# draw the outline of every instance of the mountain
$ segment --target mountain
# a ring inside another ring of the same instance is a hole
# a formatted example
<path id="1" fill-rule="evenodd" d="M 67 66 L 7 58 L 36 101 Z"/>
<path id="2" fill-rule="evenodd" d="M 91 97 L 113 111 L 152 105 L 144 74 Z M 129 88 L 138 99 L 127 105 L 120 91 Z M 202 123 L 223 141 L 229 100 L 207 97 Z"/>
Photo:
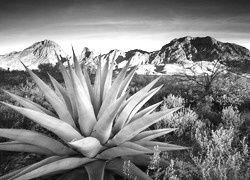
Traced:
<path id="1" fill-rule="evenodd" d="M 188 69 L 192 68 L 199 72 L 203 72 L 201 65 L 210 68 L 218 61 L 223 65 L 228 67 L 237 68 L 238 71 L 250 73 L 250 51 L 244 47 L 231 43 L 223 43 L 211 37 L 194 37 L 186 36 L 188 37 L 177 38 L 165 45 L 159 50 L 151 52 L 144 51 L 139 49 L 136 49 L 125 52 L 116 49 L 112 50 L 106 54 L 100 55 L 101 61 L 111 60 L 115 55 L 115 66 L 118 68 L 122 68 L 126 63 L 129 58 L 130 60 L 130 66 L 139 66 L 137 72 L 140 74 L 166 74 L 187 73 Z M 7 69 L 7 68 L 14 69 L 23 69 L 19 59 L 32 69 L 36 69 L 40 63 L 50 63 L 55 64 L 57 60 L 55 52 L 63 57 L 69 57 L 54 41 L 47 40 L 36 43 L 21 52 L 13 52 L 0 56 L 0 67 Z M 77 57 L 81 63 L 85 63 L 89 68 L 96 69 L 97 59 L 92 51 L 85 47 L 79 56 Z"/>
<path id="2" fill-rule="evenodd" d="M 206 37 L 188 37 L 190 36 L 172 40 L 171 42 L 163 46 L 160 51 L 158 51 L 151 56 L 150 62 L 154 64 L 164 63 L 162 64 L 170 63 L 174 63 L 183 61 L 188 60 L 196 62 L 197 61 L 212 61 L 216 59 L 220 59 L 225 62 L 233 61 L 237 61 L 240 59 L 250 59 L 250 51 L 243 47 L 235 44 L 229 43 L 225 43 L 218 41 L 213 38 L 208 36 Z"/>
<path id="3" fill-rule="evenodd" d="M 218 61 L 223 65 L 232 68 L 236 69 L 240 71 L 250 73 L 250 51 L 246 48 L 236 44 L 230 43 L 224 43 L 217 40 L 209 36 L 205 37 L 192 37 L 188 36 L 186 37 L 180 38 L 172 40 L 171 42 L 163 46 L 160 50 L 152 52 L 148 52 L 141 50 L 137 49 L 129 51 L 124 53 L 120 52 L 119 53 L 124 55 L 121 56 L 119 61 L 120 63 L 126 60 L 131 58 L 131 64 L 136 65 L 140 64 L 139 70 L 141 74 L 146 71 L 149 73 L 154 74 L 161 73 L 168 74 L 177 73 L 186 69 L 191 67 L 201 72 L 203 71 L 200 66 L 200 62 L 203 62 L 203 66 L 211 67 Z M 105 56 L 107 57 L 112 55 L 112 51 Z M 121 67 L 125 64 L 123 63 L 119 66 Z"/>
<path id="4" fill-rule="evenodd" d="M 39 64 L 48 63 L 56 64 L 57 60 L 56 54 L 57 54 L 63 57 L 67 57 L 67 55 L 59 45 L 54 42 L 50 40 L 45 40 L 43 41 L 34 43 L 34 44 L 20 52 L 13 52 L 0 56 L 0 67 L 4 69 L 17 70 L 24 70 L 23 66 L 20 62 L 20 60 L 27 66 L 31 69 L 37 69 L 37 68 Z"/>

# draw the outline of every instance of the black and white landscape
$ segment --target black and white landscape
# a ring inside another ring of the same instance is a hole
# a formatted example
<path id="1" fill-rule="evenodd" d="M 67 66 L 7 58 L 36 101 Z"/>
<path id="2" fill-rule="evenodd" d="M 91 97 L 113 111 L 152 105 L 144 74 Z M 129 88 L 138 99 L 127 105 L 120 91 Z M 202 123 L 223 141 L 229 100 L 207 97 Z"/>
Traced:
<path id="1" fill-rule="evenodd" d="M 250 32 L 250 0 L 78 0 L 0 0 L 0 180 L 115 180 L 250 180 Z"/>

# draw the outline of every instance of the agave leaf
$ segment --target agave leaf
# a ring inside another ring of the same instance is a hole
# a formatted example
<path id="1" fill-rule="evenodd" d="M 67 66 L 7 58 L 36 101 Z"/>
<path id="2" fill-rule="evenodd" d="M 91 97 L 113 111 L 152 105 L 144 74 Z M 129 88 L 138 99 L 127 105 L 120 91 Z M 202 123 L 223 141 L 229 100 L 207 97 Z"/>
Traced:
<path id="1" fill-rule="evenodd" d="M 72 118 L 74 114 L 73 113 L 71 102 L 71 101 L 67 92 L 53 77 L 49 74 L 50 79 L 56 91 L 62 102 L 64 102 L 67 107 L 67 108 L 72 116 Z"/>
<path id="2" fill-rule="evenodd" d="M 75 149 L 77 149 L 77 151 L 81 152 L 84 156 L 93 158 L 92 157 L 96 156 L 97 153 L 102 149 L 102 145 L 101 145 L 99 140 L 93 137 L 88 137 L 78 140 L 70 142 L 68 144 Z"/>
<path id="3" fill-rule="evenodd" d="M 110 140 L 108 144 L 114 145 L 118 145 L 133 138 L 134 137 L 139 133 L 153 124 L 168 116 L 179 109 L 181 109 L 178 107 L 176 108 L 168 109 L 163 111 L 157 112 L 140 118 L 135 121 L 134 121 L 127 125 L 123 128 Z"/>
<path id="4" fill-rule="evenodd" d="M 117 119 L 112 132 L 115 134 L 125 125 L 130 115 L 130 113 L 132 117 L 140 108 L 141 107 L 136 108 L 136 107 L 140 102 L 144 102 L 143 99 L 149 99 L 150 97 L 149 98 L 150 93 L 145 92 L 144 94 L 141 94 L 141 96 L 137 96 L 136 98 L 131 99 L 121 112 L 118 118 Z M 139 106 L 141 106 L 140 104 Z M 134 110 L 135 108 L 135 112 Z"/>
<path id="5" fill-rule="evenodd" d="M 132 140 L 132 141 L 147 140 L 151 140 L 161 136 L 167 134 L 176 130 L 176 128 L 165 128 L 163 129 L 158 129 L 154 130 L 144 131 L 135 136 Z"/>
<path id="6" fill-rule="evenodd" d="M 150 153 L 154 152 L 153 151 L 138 144 L 131 142 L 125 142 L 121 144 L 120 143 L 120 147 L 125 147 L 140 151 L 144 151 Z"/>
<path id="7" fill-rule="evenodd" d="M 59 89 L 60 87 L 62 91 L 63 90 L 66 94 L 66 92 L 63 88 L 49 73 L 47 73 L 50 79 L 50 81 L 51 81 L 54 88 L 54 90 L 57 95 L 60 99 L 62 103 L 67 105 L 62 95 L 62 94 Z M 56 83 L 58 83 L 59 85 L 59 87 L 58 87 Z M 68 106 L 67 106 L 68 110 L 69 110 Z M 71 111 L 70 112 L 71 114 Z"/>
<path id="8" fill-rule="evenodd" d="M 101 116 L 93 129 L 91 136 L 96 137 L 101 143 L 102 144 L 106 143 L 109 138 L 111 134 L 113 122 L 123 102 L 127 96 L 127 94 L 123 95 L 125 96 L 119 98 L 108 107 Z"/>
<path id="9" fill-rule="evenodd" d="M 119 74 L 112 85 L 110 89 L 105 97 L 105 99 L 104 99 L 100 109 L 99 114 L 102 114 L 104 110 L 105 112 L 106 107 L 109 107 L 107 106 L 113 103 L 111 102 L 114 102 L 117 97 L 119 91 L 122 83 L 127 71 L 128 66 L 130 61 L 128 61 L 128 63 L 126 65 Z"/>
<path id="10" fill-rule="evenodd" d="M 103 99 L 106 99 L 104 98 L 108 95 L 107 94 L 111 87 L 112 81 L 113 72 L 114 62 L 114 56 L 113 59 L 112 59 L 110 67 L 109 66 L 109 58 L 105 63 L 104 70 L 107 71 L 106 78 L 104 80 L 104 85 L 103 92 L 104 90 L 103 95 Z"/>
<path id="11" fill-rule="evenodd" d="M 149 149 L 148 149 L 144 151 L 139 150 L 131 148 L 126 147 L 122 147 L 118 146 L 117 147 L 113 147 L 105 150 L 101 153 L 97 155 L 97 158 L 100 159 L 112 159 L 118 157 L 133 155 L 139 155 L 149 153 L 153 151 Z"/>
<path id="12" fill-rule="evenodd" d="M 130 162 L 129 168 L 128 166 L 129 175 L 125 175 L 124 172 L 124 160 L 120 159 L 122 158 L 117 158 L 107 162 L 106 169 L 114 172 L 119 175 L 124 177 L 130 180 L 134 180 L 136 178 L 140 180 L 152 180 L 149 176 L 132 163 Z"/>
<path id="13" fill-rule="evenodd" d="M 93 104 L 95 112 L 96 116 L 97 115 L 100 109 L 102 101 L 101 86 L 101 59 L 99 56 L 99 65 L 97 69 L 95 78 L 94 87 L 94 101 L 93 101 L 94 103 Z"/>
<path id="14" fill-rule="evenodd" d="M 77 107 L 78 115 L 79 116 L 78 121 L 81 131 L 85 136 L 89 136 L 96 122 L 96 119 L 94 110 L 90 100 L 87 94 L 86 93 L 74 71 L 69 67 L 72 80 L 73 86 L 75 93 Z"/>
<path id="15" fill-rule="evenodd" d="M 68 93 L 71 103 L 72 109 L 71 107 L 73 114 L 73 119 L 77 119 L 78 115 L 77 113 L 76 102 L 74 91 L 71 81 L 71 79 L 66 69 L 60 60 L 58 56 L 57 55 L 58 60 L 59 68 L 60 66 L 60 71 L 63 77 L 65 83 L 66 89 Z"/>
<path id="16" fill-rule="evenodd" d="M 56 117 L 56 115 L 55 115 L 50 111 L 35 103 L 29 100 L 16 95 L 4 90 L 3 91 L 9 95 L 19 103 L 23 106 L 30 109 L 35 110 L 40 112 L 45 113 L 51 116 Z"/>
<path id="17" fill-rule="evenodd" d="M 98 161 L 91 162 L 87 164 L 84 166 L 86 169 L 88 174 L 89 180 L 103 180 L 104 178 L 104 171 L 106 163 L 106 161 L 100 160 L 96 160 Z"/>
<path id="18" fill-rule="evenodd" d="M 33 79 L 44 94 L 47 99 L 51 104 L 57 113 L 61 120 L 65 121 L 66 122 L 71 125 L 71 126 L 75 128 L 76 127 L 71 115 L 68 110 L 66 106 L 64 105 L 60 99 L 50 87 L 48 86 L 37 76 L 23 64 L 26 69 L 29 73 L 32 78 Z"/>
<path id="19" fill-rule="evenodd" d="M 141 94 L 145 94 L 144 93 L 149 91 L 159 80 L 161 77 L 160 75 L 159 77 L 155 79 L 150 83 L 139 91 L 131 96 L 128 100 L 129 101 L 137 96 L 141 96 Z"/>
<path id="20" fill-rule="evenodd" d="M 139 103 L 133 108 L 126 121 L 126 124 L 129 124 L 130 121 L 134 116 L 141 108 L 154 94 L 155 96 L 155 93 L 157 93 L 163 85 L 158 87 L 154 89 L 153 89 L 147 93 Z M 132 101 L 131 99 L 130 104 Z"/>
<path id="21" fill-rule="evenodd" d="M 76 180 L 81 179 L 85 180 L 85 179 L 87 180 L 88 178 L 88 174 L 85 168 L 84 167 L 78 168 L 77 169 L 71 170 L 68 172 L 64 173 L 55 179 L 58 180 Z"/>
<path id="22" fill-rule="evenodd" d="M 31 104 L 32 104 L 44 112 L 48 115 L 52 116 L 53 117 L 57 118 L 59 117 L 52 112 L 43 107 L 36 103 L 28 99 L 25 100 L 30 103 Z"/>
<path id="23" fill-rule="evenodd" d="M 134 115 L 134 117 L 129 121 L 132 122 L 140 118 L 149 114 L 155 110 L 162 102 L 161 100 L 161 102 L 154 104 L 140 111 Z"/>
<path id="24" fill-rule="evenodd" d="M 22 170 L 18 172 L 13 175 L 10 176 L 12 177 L 8 180 L 13 180 L 18 177 L 25 174 L 38 168 L 47 164 L 57 161 L 61 159 L 62 159 L 66 158 L 62 156 L 52 156 L 50 157 L 49 157 L 43 160 L 31 165 L 27 166 L 26 167 L 21 169 Z M 1 177 L 0 179 L 1 180 Z"/>
<path id="25" fill-rule="evenodd" d="M 122 159 L 127 161 L 129 160 L 134 164 L 140 166 L 147 166 L 151 163 L 149 162 L 152 161 L 152 155 L 141 154 L 143 155 L 131 156 L 126 156 L 122 157 Z M 170 162 L 162 158 L 161 158 L 159 164 L 159 166 L 163 167 L 161 166 L 165 167 L 169 166 Z"/>
<path id="26" fill-rule="evenodd" d="M 33 170 L 23 175 L 22 175 L 15 179 L 18 180 L 24 180 L 31 179 L 47 175 L 55 174 L 72 169 L 73 169 L 90 162 L 95 160 L 93 159 L 85 158 L 71 157 L 70 158 L 66 158 L 50 163 Z"/>
<path id="27" fill-rule="evenodd" d="M 102 100 L 104 99 L 106 94 L 108 91 L 110 87 L 109 86 L 105 86 L 106 82 L 107 81 L 109 80 L 108 77 L 109 79 L 108 75 L 111 70 L 107 69 L 109 68 L 109 60 L 110 59 L 106 60 L 103 68 L 102 69 L 101 74 L 100 89 L 101 93 L 102 92 L 101 96 L 102 94 Z M 112 82 L 112 78 L 111 76 L 111 80 Z"/>
<path id="28" fill-rule="evenodd" d="M 23 170 L 29 166 L 27 166 L 22 168 L 21 168 L 17 170 L 11 171 L 11 172 L 0 177 L 0 180 L 12 180 L 13 175 L 14 176 Z"/>
<path id="29" fill-rule="evenodd" d="M 148 92 L 152 86 L 156 83 L 159 78 L 157 78 L 157 79 L 153 81 L 148 85 L 144 88 L 142 89 L 134 95 L 129 98 L 127 104 L 119 116 L 119 118 L 117 119 L 112 131 L 115 134 L 121 130 L 121 129 L 125 124 L 130 114 L 131 114 L 130 118 L 131 119 L 135 113 L 139 110 L 142 105 L 143 105 L 143 98 L 146 101 L 152 97 L 158 90 L 159 89 L 155 89 L 149 92 Z M 138 108 L 135 108 L 141 101 L 142 103 L 140 104 L 139 104 Z M 134 109 L 136 110 L 134 112 L 133 109 Z M 132 110 L 133 112 L 131 115 Z"/>
<path id="30" fill-rule="evenodd" d="M 171 144 L 162 142 L 154 141 L 142 140 L 141 141 L 137 141 L 133 142 L 136 143 L 142 146 L 144 146 L 148 148 L 153 150 L 155 146 L 159 146 L 159 150 L 162 151 L 167 151 L 182 150 L 186 150 L 191 148 L 187 147 Z"/>
<path id="31" fill-rule="evenodd" d="M 88 88 L 88 89 L 90 96 L 92 104 L 94 104 L 94 100 L 95 98 L 93 89 L 89 75 L 86 68 L 85 64 L 83 62 L 82 66 L 84 66 L 82 68 L 83 74 L 85 78 Z"/>
<path id="32" fill-rule="evenodd" d="M 40 147 L 29 144 L 19 142 L 13 141 L 15 142 L 8 142 L 0 143 L 0 150 L 7 151 L 24 152 L 29 152 L 42 154 L 50 156 L 54 155 L 54 153 L 47 149 Z"/>
<path id="33" fill-rule="evenodd" d="M 27 117 L 33 121 L 39 124 L 45 128 L 51 131 L 59 137 L 66 142 L 69 142 L 73 140 L 74 139 L 81 139 L 84 137 L 70 125 L 69 124 L 51 116 L 32 110 L 24 108 L 22 108 L 12 105 L 8 104 L 4 102 L 0 102 L 2 103 L 16 111 Z"/>
<path id="34" fill-rule="evenodd" d="M 88 98 L 90 99 L 90 95 L 88 90 L 88 86 L 84 76 L 81 69 L 80 65 L 75 54 L 73 47 L 72 46 L 73 57 L 74 65 L 76 74 L 80 81 L 86 93 Z"/>
<path id="35" fill-rule="evenodd" d="M 59 155 L 63 155 L 74 154 L 74 151 L 64 145 L 58 141 L 49 137 L 33 131 L 21 129 L 0 129 L 0 136 L 11 139 L 15 140 L 32 145 L 44 148 L 49 150 L 55 154 Z"/>
<path id="36" fill-rule="evenodd" d="M 115 50 L 113 57 L 111 61 L 111 63 L 109 66 L 110 56 L 106 62 L 109 63 L 106 65 L 108 65 L 107 67 L 109 68 L 107 74 L 105 81 L 104 90 L 103 99 L 105 99 L 111 87 L 112 83 L 113 72 L 115 61 L 116 56 L 116 52 Z"/>
<path id="37" fill-rule="evenodd" d="M 119 97 L 125 94 L 126 91 L 135 73 L 137 68 L 139 67 L 137 66 L 133 68 L 133 69 L 127 76 L 123 81 L 119 92 L 118 94 L 118 98 Z"/>

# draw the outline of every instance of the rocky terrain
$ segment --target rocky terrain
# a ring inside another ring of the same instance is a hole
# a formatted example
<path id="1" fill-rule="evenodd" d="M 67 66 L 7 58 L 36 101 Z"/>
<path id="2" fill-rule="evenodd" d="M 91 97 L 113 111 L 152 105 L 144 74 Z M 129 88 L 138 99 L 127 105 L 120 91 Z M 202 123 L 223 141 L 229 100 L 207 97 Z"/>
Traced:
<path id="1" fill-rule="evenodd" d="M 218 61 L 221 67 L 231 67 L 242 72 L 248 72 L 250 68 L 250 50 L 236 44 L 220 42 L 211 37 L 191 37 L 187 36 L 182 38 L 172 40 L 171 42 L 163 46 L 160 50 L 152 52 L 148 52 L 138 49 L 132 50 L 125 52 L 116 49 L 111 51 L 106 54 L 101 55 L 101 60 L 105 62 L 108 58 L 111 59 L 115 56 L 116 60 L 116 68 L 122 68 L 125 64 L 129 58 L 131 66 L 135 66 L 138 65 L 137 73 L 142 74 L 165 74 L 196 73 L 201 73 L 207 71 L 209 72 L 214 65 L 218 65 Z M 0 67 L 5 69 L 10 68 L 10 70 L 15 69 L 23 69 L 22 65 L 20 64 L 19 59 L 22 61 L 32 69 L 36 69 L 40 63 L 50 63 L 55 64 L 57 61 L 55 54 L 55 52 L 63 57 L 69 57 L 57 44 L 49 40 L 45 40 L 34 44 L 28 48 L 20 52 L 14 52 L 1 56 L 0 57 Z M 85 64 L 89 67 L 94 69 L 97 62 L 97 57 L 94 56 L 94 53 L 87 48 L 84 48 L 81 54 L 77 56 L 80 62 Z"/>
<path id="2" fill-rule="evenodd" d="M 35 43 L 22 51 L 18 52 L 13 52 L 0 56 L 0 67 L 4 69 L 15 70 L 24 70 L 24 68 L 20 62 L 21 61 L 27 66 L 31 69 L 37 69 L 38 65 L 44 63 L 49 63 L 56 64 L 57 60 L 56 54 L 57 54 L 63 57 L 67 57 L 67 55 L 59 45 L 54 42 L 50 40 L 46 40 L 39 42 Z"/>
<path id="3" fill-rule="evenodd" d="M 229 43 L 225 43 L 218 41 L 211 37 L 188 37 L 190 36 L 172 40 L 171 42 L 163 46 L 160 50 L 152 52 L 148 52 L 141 50 L 137 49 L 126 52 L 124 52 L 117 50 L 111 50 L 108 54 L 101 56 L 104 60 L 115 55 L 116 55 L 117 59 L 116 61 L 118 69 L 119 68 L 123 67 L 128 59 L 131 59 L 131 66 L 140 65 L 136 73 L 143 74 L 168 74 L 168 75 L 184 73 L 187 74 L 198 74 L 206 72 L 209 73 L 215 64 L 223 68 L 228 67 L 238 71 L 245 72 L 249 73 L 250 65 L 250 51 L 243 47 L 235 44 Z"/>

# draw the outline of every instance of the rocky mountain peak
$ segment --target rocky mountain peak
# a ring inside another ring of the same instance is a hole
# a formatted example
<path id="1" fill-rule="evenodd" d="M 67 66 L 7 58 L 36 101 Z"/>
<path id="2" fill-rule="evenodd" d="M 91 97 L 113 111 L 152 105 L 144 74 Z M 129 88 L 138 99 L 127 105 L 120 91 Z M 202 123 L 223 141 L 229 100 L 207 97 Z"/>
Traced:
<path id="1" fill-rule="evenodd" d="M 193 45 L 196 46 L 210 46 L 217 45 L 218 41 L 215 39 L 209 36 L 205 37 L 197 37 L 193 38 L 190 40 Z"/>
<path id="2" fill-rule="evenodd" d="M 136 49 L 125 52 L 115 49 L 112 50 L 108 53 L 95 57 L 93 52 L 88 48 L 86 46 L 78 57 L 79 63 L 84 63 L 88 66 L 95 68 L 100 56 L 103 65 L 108 58 L 111 61 L 115 55 L 115 66 L 118 68 L 122 68 L 130 58 L 130 65 L 135 66 L 139 65 L 138 69 L 142 69 L 142 72 L 158 73 L 162 73 L 164 68 L 166 73 L 171 71 L 168 69 L 174 69 L 170 64 L 176 64 L 180 69 L 183 64 L 190 64 L 202 61 L 206 61 L 211 63 L 218 59 L 225 65 L 233 67 L 238 67 L 246 70 L 250 68 L 250 51 L 244 47 L 231 43 L 223 43 L 209 36 L 203 37 L 195 37 L 188 36 L 174 39 L 157 51 L 150 52 L 144 51 L 140 49 Z M 56 54 L 57 54 L 63 57 L 68 57 L 60 47 L 59 45 L 52 41 L 45 39 L 45 40 L 35 43 L 21 52 L 12 52 L 6 55 L 0 56 L 0 67 L 7 69 L 10 67 L 12 69 L 23 69 L 19 59 L 32 69 L 36 69 L 40 63 L 50 63 L 55 64 L 57 61 Z"/>
<path id="3" fill-rule="evenodd" d="M 93 51 L 89 51 L 91 50 L 87 47 L 84 47 L 80 55 L 81 56 L 78 56 L 79 61 L 82 62 L 84 60 L 89 59 L 93 59 L 94 58 L 94 54 Z"/>
<path id="4" fill-rule="evenodd" d="M 46 40 L 41 41 L 41 44 L 45 46 L 56 46 L 57 45 L 58 46 L 56 43 L 50 40 L 44 39 Z"/>
<path id="5" fill-rule="evenodd" d="M 60 46 L 54 42 L 50 40 L 45 39 L 45 40 L 37 42 L 33 44 L 27 48 L 22 51 L 31 50 L 33 50 L 45 48 L 57 48 L 59 47 L 60 49 Z"/>
<path id="6" fill-rule="evenodd" d="M 18 70 L 24 69 L 22 65 L 19 60 L 20 60 L 27 66 L 31 69 L 36 69 L 40 65 L 38 64 L 48 63 L 55 64 L 57 63 L 57 59 L 56 54 L 63 57 L 67 57 L 67 55 L 60 46 L 56 43 L 50 40 L 45 39 L 45 40 L 38 42 L 35 43 L 30 46 L 22 51 L 9 53 L 0 58 L 1 67 L 5 68 L 6 69 L 10 68 L 10 70 L 15 69 L 20 69 Z"/>
<path id="7" fill-rule="evenodd" d="M 160 51 L 151 56 L 150 61 L 156 64 L 177 63 L 185 61 L 209 61 L 211 62 L 217 59 L 223 60 L 225 62 L 233 61 L 237 61 L 241 58 L 246 59 L 250 59 L 249 50 L 240 46 L 229 43 L 223 43 L 209 36 L 203 37 L 192 37 L 188 36 L 172 40 L 171 42 L 163 46 Z"/>

